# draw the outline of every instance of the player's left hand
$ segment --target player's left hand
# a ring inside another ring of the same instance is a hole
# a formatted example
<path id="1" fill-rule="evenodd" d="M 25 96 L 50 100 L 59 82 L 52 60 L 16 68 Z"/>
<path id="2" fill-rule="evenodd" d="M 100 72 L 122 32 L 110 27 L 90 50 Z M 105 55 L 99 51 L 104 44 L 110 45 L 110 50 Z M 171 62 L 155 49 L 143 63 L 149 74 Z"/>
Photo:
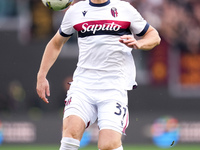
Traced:
<path id="1" fill-rule="evenodd" d="M 119 42 L 120 42 L 131 48 L 135 49 L 139 49 L 140 47 L 139 42 L 131 35 L 124 35 L 120 37 Z"/>

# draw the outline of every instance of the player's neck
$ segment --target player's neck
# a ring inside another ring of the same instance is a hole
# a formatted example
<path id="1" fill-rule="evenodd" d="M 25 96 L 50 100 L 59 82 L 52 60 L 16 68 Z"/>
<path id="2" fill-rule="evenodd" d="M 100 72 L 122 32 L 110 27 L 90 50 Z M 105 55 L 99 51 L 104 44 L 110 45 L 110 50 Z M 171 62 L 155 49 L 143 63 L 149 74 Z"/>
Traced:
<path id="1" fill-rule="evenodd" d="M 109 0 L 91 0 L 91 2 L 95 4 L 99 4 L 107 2 Z"/>

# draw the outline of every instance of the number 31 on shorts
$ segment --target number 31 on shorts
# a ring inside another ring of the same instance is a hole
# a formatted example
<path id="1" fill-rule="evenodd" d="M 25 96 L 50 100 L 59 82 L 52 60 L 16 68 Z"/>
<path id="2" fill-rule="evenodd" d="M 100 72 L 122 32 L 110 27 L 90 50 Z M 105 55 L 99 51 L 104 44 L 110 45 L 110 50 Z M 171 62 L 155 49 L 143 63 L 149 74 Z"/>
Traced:
<path id="1" fill-rule="evenodd" d="M 117 110 L 113 113 L 119 116 L 123 115 L 122 116 L 122 118 L 121 123 L 123 127 L 123 121 L 125 118 L 127 111 L 127 107 L 123 107 L 121 104 L 117 103 L 116 102 L 116 106 Z"/>

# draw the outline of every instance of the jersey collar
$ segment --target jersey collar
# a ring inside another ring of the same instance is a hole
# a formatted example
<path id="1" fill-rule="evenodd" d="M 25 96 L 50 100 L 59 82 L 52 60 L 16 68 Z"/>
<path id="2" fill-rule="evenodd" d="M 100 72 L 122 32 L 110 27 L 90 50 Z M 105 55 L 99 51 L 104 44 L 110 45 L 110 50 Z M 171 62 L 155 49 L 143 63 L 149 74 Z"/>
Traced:
<path id="1" fill-rule="evenodd" d="M 89 4 L 92 6 L 97 7 L 102 7 L 108 5 L 110 2 L 110 0 L 107 1 L 107 2 L 99 4 L 92 3 L 91 0 L 89 0 Z"/>

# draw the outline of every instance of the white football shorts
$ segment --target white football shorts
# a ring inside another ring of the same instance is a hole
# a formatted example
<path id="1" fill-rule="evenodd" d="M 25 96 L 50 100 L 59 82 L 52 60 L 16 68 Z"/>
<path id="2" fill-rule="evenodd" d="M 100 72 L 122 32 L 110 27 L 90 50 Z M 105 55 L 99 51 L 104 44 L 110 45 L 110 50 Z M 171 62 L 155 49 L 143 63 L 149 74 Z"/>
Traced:
<path id="1" fill-rule="evenodd" d="M 98 125 L 100 130 L 105 129 L 111 129 L 123 134 L 125 134 L 125 130 L 128 126 L 129 123 L 128 102 L 127 90 L 107 89 L 85 89 L 78 87 L 71 86 L 67 93 L 67 97 L 65 100 L 64 116 L 63 119 L 71 115 L 75 115 L 80 117 L 85 123 L 86 128 L 93 124 L 97 119 L 98 117 Z"/>

